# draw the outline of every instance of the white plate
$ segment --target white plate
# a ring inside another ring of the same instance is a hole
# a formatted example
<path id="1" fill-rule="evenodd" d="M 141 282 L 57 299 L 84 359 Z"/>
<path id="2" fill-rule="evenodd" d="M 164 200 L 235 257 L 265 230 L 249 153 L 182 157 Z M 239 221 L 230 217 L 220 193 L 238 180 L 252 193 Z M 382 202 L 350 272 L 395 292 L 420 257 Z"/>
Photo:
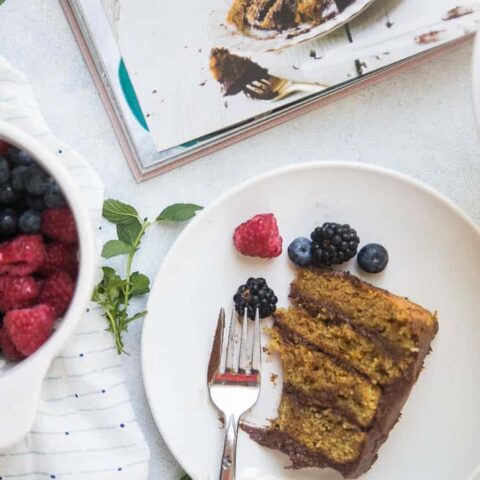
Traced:
<path id="1" fill-rule="evenodd" d="M 185 229 L 167 256 L 151 292 L 142 340 L 143 375 L 148 399 L 156 422 L 168 446 L 188 473 L 196 480 L 217 479 L 222 433 L 216 412 L 209 402 L 206 384 L 206 370 L 219 307 L 228 306 L 235 289 L 250 276 L 263 276 L 278 294 L 281 305 L 287 305 L 288 284 L 295 272 L 285 253 L 275 260 L 250 259 L 235 253 L 231 238 L 235 225 L 257 213 L 274 212 L 286 245 L 295 237 L 308 234 L 315 226 L 327 221 L 347 222 L 357 228 L 362 242 L 379 242 L 388 248 L 391 260 L 384 274 L 363 277 L 377 285 L 406 296 L 432 310 L 438 310 L 440 329 L 431 354 L 398 423 L 380 452 L 378 462 L 362 478 L 366 480 L 474 480 L 480 465 L 480 297 L 480 231 L 459 209 L 430 188 L 397 173 L 361 164 L 323 162 L 289 167 L 259 177 L 235 189 L 215 202 Z M 258 445 L 241 432 L 237 470 L 238 480 L 327 480 L 340 479 L 336 473 L 314 469 L 296 471 L 283 469 L 289 463 L 286 456 Z M 273 386 L 265 373 L 261 403 L 250 419 L 265 423 L 274 414 L 281 388 Z M 279 368 L 275 361 L 264 364 L 268 370 Z M 354 261 L 345 267 L 359 275 Z"/>
<path id="2" fill-rule="evenodd" d="M 282 50 L 323 36 L 342 26 L 356 17 L 372 4 L 374 0 L 356 0 L 333 18 L 319 25 L 314 26 L 307 24 L 300 25 L 294 28 L 287 29 L 280 32 L 271 30 L 250 29 L 243 32 L 226 22 L 230 3 L 222 9 L 212 11 L 209 17 L 209 35 L 214 45 L 226 48 L 234 52 L 240 53 L 269 52 Z"/>

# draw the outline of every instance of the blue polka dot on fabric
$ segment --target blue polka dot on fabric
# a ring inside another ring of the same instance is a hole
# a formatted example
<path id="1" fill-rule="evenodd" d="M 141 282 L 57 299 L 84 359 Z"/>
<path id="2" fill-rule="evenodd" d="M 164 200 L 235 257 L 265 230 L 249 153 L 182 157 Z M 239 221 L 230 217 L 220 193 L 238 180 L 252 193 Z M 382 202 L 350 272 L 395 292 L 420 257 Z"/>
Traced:
<path id="1" fill-rule="evenodd" d="M 118 467 L 117 470 L 118 471 L 122 471 L 122 467 Z M 1 480 L 1 476 L 0 479 Z"/>
<path id="2" fill-rule="evenodd" d="M 102 388 L 101 393 L 106 393 L 106 391 L 107 390 L 103 389 Z"/>
<path id="3" fill-rule="evenodd" d="M 121 423 L 120 426 L 120 428 L 125 428 L 125 424 L 123 423 Z"/>
<path id="4" fill-rule="evenodd" d="M 67 435 L 67 436 L 71 434 L 69 433 L 71 432 L 65 431 L 65 435 Z"/>
<path id="5" fill-rule="evenodd" d="M 79 398 L 79 395 L 76 393 L 74 394 L 75 398 Z"/>
<path id="6" fill-rule="evenodd" d="M 80 357 L 84 357 L 84 353 L 80 353 L 79 355 Z"/>
<path id="7" fill-rule="evenodd" d="M 52 474 L 50 476 L 51 479 L 56 479 L 56 476 Z"/>

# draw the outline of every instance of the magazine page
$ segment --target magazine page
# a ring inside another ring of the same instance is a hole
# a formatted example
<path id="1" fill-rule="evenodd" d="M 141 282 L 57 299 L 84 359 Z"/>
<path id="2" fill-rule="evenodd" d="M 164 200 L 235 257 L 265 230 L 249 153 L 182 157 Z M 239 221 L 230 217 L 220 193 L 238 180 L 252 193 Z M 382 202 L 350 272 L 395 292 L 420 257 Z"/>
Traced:
<path id="1" fill-rule="evenodd" d="M 225 129 L 325 90 L 342 83 L 355 81 L 358 77 L 468 34 L 475 30 L 479 19 L 480 1 L 474 1 L 459 7 L 457 0 L 336 0 L 301 2 L 282 0 L 267 2 L 260 0 L 205 0 L 201 2 L 172 2 L 153 0 L 104 0 L 108 5 L 122 54 L 157 148 L 164 150 Z M 287 85 L 280 93 L 273 90 L 279 85 Z"/>

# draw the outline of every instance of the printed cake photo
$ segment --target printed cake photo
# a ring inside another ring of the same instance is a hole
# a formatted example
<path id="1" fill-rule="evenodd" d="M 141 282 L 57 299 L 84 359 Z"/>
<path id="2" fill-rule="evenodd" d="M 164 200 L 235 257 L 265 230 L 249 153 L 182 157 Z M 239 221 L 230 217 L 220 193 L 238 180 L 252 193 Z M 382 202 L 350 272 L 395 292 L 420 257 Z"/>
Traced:
<path id="1" fill-rule="evenodd" d="M 250 27 L 265 30 L 272 30 L 283 31 L 304 24 L 312 26 L 318 25 L 333 18 L 356 0 L 341 0 L 337 1 L 333 0 L 234 0 L 228 13 L 227 20 L 229 23 L 234 25 L 240 30 Z"/>
<path id="2" fill-rule="evenodd" d="M 336 469 L 346 478 L 356 478 L 368 470 L 376 460 L 378 451 L 400 416 L 400 412 L 421 370 L 432 341 L 438 330 L 438 323 L 435 315 L 408 300 L 375 287 L 348 273 L 326 270 L 302 269 L 291 285 L 290 296 L 294 306 L 276 311 L 268 352 L 279 354 L 283 365 L 284 385 L 277 416 L 268 427 L 261 428 L 247 424 L 242 426 L 252 439 L 264 446 L 282 451 L 290 457 L 293 468 L 318 467 Z"/>

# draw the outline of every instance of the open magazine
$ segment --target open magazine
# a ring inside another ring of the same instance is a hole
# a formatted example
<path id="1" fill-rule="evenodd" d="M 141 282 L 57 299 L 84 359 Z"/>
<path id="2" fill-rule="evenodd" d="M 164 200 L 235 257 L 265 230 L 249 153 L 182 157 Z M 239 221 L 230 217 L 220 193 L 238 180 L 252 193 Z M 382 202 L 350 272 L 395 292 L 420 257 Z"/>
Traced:
<path id="1" fill-rule="evenodd" d="M 460 4 L 455 0 L 209 0 L 196 1 L 136 0 L 60 0 L 63 6 L 110 115 L 122 147 L 137 179 L 141 180 L 188 161 L 307 111 L 348 90 L 465 41 L 477 28 L 480 17 L 480 0 Z"/>

